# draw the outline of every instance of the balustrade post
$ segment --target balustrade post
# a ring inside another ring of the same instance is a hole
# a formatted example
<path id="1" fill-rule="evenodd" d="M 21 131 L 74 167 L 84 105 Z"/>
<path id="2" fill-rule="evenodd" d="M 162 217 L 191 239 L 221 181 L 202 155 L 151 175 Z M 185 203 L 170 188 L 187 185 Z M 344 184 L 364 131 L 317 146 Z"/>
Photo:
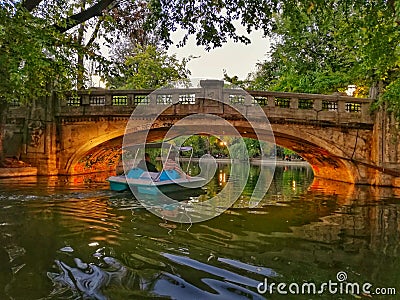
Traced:
<path id="1" fill-rule="evenodd" d="M 64 93 L 63 97 L 59 97 L 58 94 L 55 94 L 56 100 L 58 104 L 57 105 L 60 110 L 62 106 L 63 107 L 66 107 L 68 102 L 68 99 L 69 95 L 65 95 Z"/>
<path id="2" fill-rule="evenodd" d="M 159 96 L 155 93 L 152 93 L 148 95 L 149 99 L 149 104 L 152 105 L 157 105 L 157 96 Z"/>
<path id="3" fill-rule="evenodd" d="M 253 97 L 251 95 L 247 94 L 245 95 L 244 104 L 247 105 L 252 105 L 253 99 Z"/>
<path id="4" fill-rule="evenodd" d="M 105 106 L 112 106 L 112 94 L 110 93 L 106 93 L 105 96 Z"/>
<path id="5" fill-rule="evenodd" d="M 130 107 L 134 106 L 134 94 L 127 94 L 127 105 Z"/>
<path id="6" fill-rule="evenodd" d="M 83 106 L 90 105 L 90 98 L 89 94 L 81 94 L 82 99 L 81 104 Z"/>
<path id="7" fill-rule="evenodd" d="M 337 101 L 338 107 L 337 105 L 338 109 L 338 113 L 345 113 L 346 111 L 346 104 L 345 100 L 339 100 Z"/>
<path id="8" fill-rule="evenodd" d="M 297 98 L 291 98 L 290 101 L 290 108 L 293 109 L 298 109 L 299 99 Z"/>
<path id="9" fill-rule="evenodd" d="M 275 97 L 273 96 L 269 96 L 267 97 L 268 101 L 268 107 L 275 107 Z"/>
<path id="10" fill-rule="evenodd" d="M 322 101 L 324 100 L 320 99 L 316 99 L 315 101 L 314 99 L 313 108 L 316 111 L 321 111 L 322 109 Z"/>
<path id="11" fill-rule="evenodd" d="M 202 90 L 201 92 L 197 91 L 194 93 L 196 101 L 196 103 L 200 103 L 201 102 L 197 99 L 205 98 L 203 97 L 204 95 L 204 91 Z"/>
<path id="12" fill-rule="evenodd" d="M 179 94 L 175 92 L 173 94 L 172 92 L 171 99 L 172 103 L 175 104 L 179 103 Z"/>
<path id="13" fill-rule="evenodd" d="M 223 93 L 222 98 L 223 103 L 230 104 L 230 94 L 228 93 Z"/>

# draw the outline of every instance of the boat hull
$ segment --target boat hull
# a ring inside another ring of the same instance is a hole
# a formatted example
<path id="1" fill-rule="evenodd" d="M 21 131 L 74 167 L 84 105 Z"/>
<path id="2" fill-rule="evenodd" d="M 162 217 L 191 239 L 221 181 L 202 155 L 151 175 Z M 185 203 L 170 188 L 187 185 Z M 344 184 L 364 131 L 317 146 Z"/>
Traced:
<path id="1" fill-rule="evenodd" d="M 113 191 L 124 191 L 133 188 L 139 193 L 144 194 L 155 195 L 160 192 L 164 193 L 168 193 L 180 191 L 189 189 L 198 188 L 205 183 L 205 179 L 200 177 L 193 177 L 189 179 L 179 179 L 159 181 L 157 182 L 147 179 L 148 180 L 138 179 L 133 179 L 127 178 L 123 175 L 119 176 L 112 176 L 107 179 L 110 184 L 110 189 Z"/>
<path id="2" fill-rule="evenodd" d="M 119 192 L 124 191 L 129 189 L 129 185 L 126 183 L 117 182 L 111 181 L 109 179 L 110 186 L 110 190 L 114 191 L 118 191 Z"/>

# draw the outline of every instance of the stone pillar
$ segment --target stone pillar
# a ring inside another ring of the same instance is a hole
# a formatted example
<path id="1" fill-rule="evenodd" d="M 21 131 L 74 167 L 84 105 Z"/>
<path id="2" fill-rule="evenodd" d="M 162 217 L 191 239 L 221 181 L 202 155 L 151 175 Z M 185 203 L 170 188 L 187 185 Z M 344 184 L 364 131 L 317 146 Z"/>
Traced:
<path id="1" fill-rule="evenodd" d="M 345 101 L 341 100 L 338 100 L 337 102 L 338 112 L 339 114 L 347 112 L 346 111 L 346 105 Z"/>
<path id="2" fill-rule="evenodd" d="M 31 108 L 27 114 L 27 119 L 25 139 L 26 150 L 22 157 L 23 160 L 38 168 L 38 175 L 58 175 L 57 156 L 56 126 L 55 113 L 56 98 L 54 92 L 51 95 L 42 97 L 38 99 L 33 100 Z"/>
<path id="3" fill-rule="evenodd" d="M 220 80 L 200 80 L 200 86 L 205 90 L 204 95 L 205 98 L 212 99 L 217 99 L 222 101 L 223 99 L 223 92 L 224 82 Z"/>
<path id="4" fill-rule="evenodd" d="M 400 175 L 400 134 L 398 129 L 399 127 L 399 123 L 395 118 L 393 114 L 386 111 L 385 107 L 381 107 L 380 110 L 375 113 L 375 119 L 373 131 L 373 136 L 371 150 L 371 156 L 374 165 L 378 166 L 383 171 L 377 172 L 375 180 L 376 184 L 385 185 L 392 185 L 400 187 L 400 177 L 395 175 L 397 171 Z"/>
<path id="5" fill-rule="evenodd" d="M 369 118 L 370 114 L 370 104 L 368 103 L 361 103 L 361 113 L 362 121 L 366 121 Z"/>

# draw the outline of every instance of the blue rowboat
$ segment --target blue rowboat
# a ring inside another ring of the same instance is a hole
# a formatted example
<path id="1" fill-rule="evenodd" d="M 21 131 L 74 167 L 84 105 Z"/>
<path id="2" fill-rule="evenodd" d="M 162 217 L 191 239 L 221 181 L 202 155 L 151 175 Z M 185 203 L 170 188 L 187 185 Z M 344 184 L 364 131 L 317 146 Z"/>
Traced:
<path id="1" fill-rule="evenodd" d="M 129 171 L 127 175 L 112 176 L 107 179 L 110 184 L 110 189 L 114 191 L 121 191 L 128 190 L 131 188 L 136 188 L 139 193 L 148 194 L 156 194 L 159 192 L 172 192 L 182 190 L 184 189 L 197 188 L 205 183 L 205 179 L 201 177 L 196 177 L 182 178 L 178 172 L 174 170 L 164 170 L 158 173 L 154 172 L 147 172 L 139 168 L 134 168 Z"/>
<path id="2" fill-rule="evenodd" d="M 198 176 L 191 177 L 187 176 L 183 176 L 173 169 L 169 170 L 163 170 L 160 172 L 148 172 L 148 171 L 138 167 L 133 167 L 127 174 L 116 176 L 110 176 L 107 180 L 110 184 L 110 189 L 113 191 L 123 191 L 131 189 L 143 194 L 155 195 L 160 192 L 166 193 L 189 189 L 198 188 L 206 182 L 206 179 Z M 172 150 L 181 151 L 193 151 L 192 147 L 177 147 L 171 144 L 167 144 L 169 148 L 168 157 Z M 150 144 L 146 144 L 146 147 L 155 148 L 164 146 L 165 148 L 166 143 L 152 143 Z M 138 150 L 137 152 L 134 161 L 136 161 Z"/>

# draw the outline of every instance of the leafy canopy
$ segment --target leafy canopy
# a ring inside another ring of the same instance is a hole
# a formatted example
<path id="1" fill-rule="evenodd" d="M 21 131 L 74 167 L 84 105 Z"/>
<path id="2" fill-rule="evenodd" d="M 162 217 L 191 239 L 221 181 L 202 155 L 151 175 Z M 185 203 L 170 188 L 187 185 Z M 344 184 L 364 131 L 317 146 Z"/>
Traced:
<path id="1" fill-rule="evenodd" d="M 79 50 L 77 45 L 58 32 L 52 27 L 48 27 L 45 21 L 34 17 L 26 11 L 17 9 L 11 2 L 6 1 L 1 4 L 0 15 L 0 90 L 1 100 L 27 102 L 32 98 L 48 94 L 48 84 L 52 83 L 54 88 L 70 88 L 70 74 L 75 71 L 74 66 L 69 62 L 69 57 Z"/>
<path id="2" fill-rule="evenodd" d="M 46 81 L 61 86 L 68 81 L 76 66 L 68 61 L 79 51 L 86 51 L 85 55 L 101 54 L 99 48 L 85 49 L 76 45 L 74 39 L 67 34 L 75 26 L 96 18 L 103 18 L 104 25 L 99 33 L 108 43 L 115 43 L 124 34 L 137 32 L 137 44 L 147 46 L 147 40 L 156 43 L 156 50 L 162 44 L 167 47 L 171 42 L 171 33 L 179 29 L 185 33 L 180 45 L 184 45 L 190 35 L 195 35 L 198 44 L 209 49 L 220 46 L 229 39 L 249 44 L 249 38 L 237 32 L 237 24 L 243 25 L 248 32 L 258 29 L 273 37 L 274 42 L 270 60 L 259 64 L 259 69 L 251 78 L 253 88 L 325 93 L 342 89 L 348 85 L 369 86 L 381 80 L 385 92 L 393 99 L 398 97 L 399 42 L 400 0 L 357 1 L 343 0 L 291 0 L 287 1 L 269 0 L 264 1 L 254 0 L 206 0 L 202 1 L 192 0 L 90 0 L 82 1 L 88 5 L 81 11 L 82 2 L 62 0 L 26 0 L 21 2 L 22 6 L 11 0 L 1 2 L 0 29 L 1 65 L 2 70 L 1 93 L 8 97 L 26 98 L 28 90 L 34 95 L 43 93 Z M 107 73 L 111 70 L 104 59 L 97 68 Z M 145 86 L 141 83 L 150 79 L 139 79 L 131 79 L 134 86 Z M 131 60 L 127 66 L 134 69 L 135 62 Z M 137 11 L 133 15 L 127 11 Z M 154 66 L 147 70 L 153 72 Z M 155 79 L 156 85 L 161 80 Z"/>
<path id="3" fill-rule="evenodd" d="M 110 79 L 113 88 L 128 89 L 143 89 L 158 88 L 164 86 L 169 82 L 187 78 L 190 73 L 186 68 L 186 60 L 179 62 L 175 55 L 169 56 L 165 50 L 159 50 L 154 46 L 150 46 L 144 47 L 137 47 L 135 55 L 127 57 L 122 69 L 122 75 Z"/>
<path id="4" fill-rule="evenodd" d="M 268 60 L 259 64 L 256 72 L 250 76 L 251 88 L 314 93 L 327 93 L 345 90 L 349 84 L 355 84 L 360 87 L 370 87 L 381 80 L 388 89 L 393 88 L 392 82 L 397 81 L 399 64 L 399 44 L 400 38 L 399 21 L 400 1 L 375 1 L 371 2 L 330 0 L 309 2 L 299 1 L 287 1 L 285 8 L 275 16 L 277 25 L 273 31 L 274 42 Z M 364 88 L 364 93 L 369 90 Z"/>

